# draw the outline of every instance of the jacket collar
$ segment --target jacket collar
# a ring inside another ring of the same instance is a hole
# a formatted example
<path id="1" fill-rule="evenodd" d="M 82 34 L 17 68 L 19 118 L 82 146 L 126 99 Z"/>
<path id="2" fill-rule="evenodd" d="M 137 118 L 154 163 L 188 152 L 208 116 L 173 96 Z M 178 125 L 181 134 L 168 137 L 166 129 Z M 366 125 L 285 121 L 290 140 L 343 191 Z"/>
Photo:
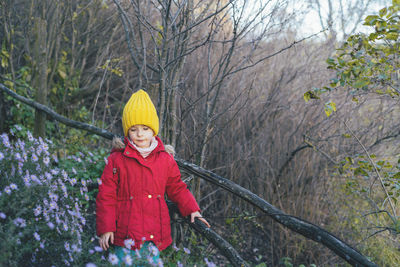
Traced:
<path id="1" fill-rule="evenodd" d="M 124 140 L 125 148 L 123 154 L 128 157 L 132 157 L 143 160 L 143 158 L 140 153 L 129 141 L 128 137 L 125 137 Z M 155 136 L 156 139 L 158 143 L 157 147 L 152 151 L 148 157 L 152 156 L 151 155 L 165 150 L 164 146 L 161 140 L 158 136 Z"/>

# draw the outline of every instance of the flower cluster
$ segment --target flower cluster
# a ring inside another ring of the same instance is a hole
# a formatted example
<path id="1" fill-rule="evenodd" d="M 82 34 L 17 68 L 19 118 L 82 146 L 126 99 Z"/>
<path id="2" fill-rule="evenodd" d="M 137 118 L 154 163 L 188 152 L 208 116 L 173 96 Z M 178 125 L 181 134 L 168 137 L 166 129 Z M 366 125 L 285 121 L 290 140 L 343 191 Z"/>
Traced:
<path id="1" fill-rule="evenodd" d="M 3 227 L 0 235 L 9 238 L 9 249 L 18 249 L 18 246 L 31 247 L 31 252 L 21 255 L 21 259 L 14 258 L 17 266 L 19 262 L 26 262 L 28 257 L 33 265 L 41 265 L 54 264 L 47 255 L 56 252 L 58 256 L 54 261 L 62 261 L 62 265 L 71 265 L 81 250 L 83 229 L 86 223 L 82 206 L 81 200 L 88 191 L 87 182 L 77 183 L 80 178 L 75 176 L 74 171 L 61 169 L 57 166 L 58 158 L 55 152 L 51 151 L 52 141 L 40 138 L 36 139 L 27 130 L 27 138 L 23 140 L 13 137 L 4 133 L 0 135 L 0 184 L 0 221 Z M 15 126 L 15 130 L 20 130 L 21 126 Z M 69 240 L 64 244 L 58 245 L 64 240 Z"/>

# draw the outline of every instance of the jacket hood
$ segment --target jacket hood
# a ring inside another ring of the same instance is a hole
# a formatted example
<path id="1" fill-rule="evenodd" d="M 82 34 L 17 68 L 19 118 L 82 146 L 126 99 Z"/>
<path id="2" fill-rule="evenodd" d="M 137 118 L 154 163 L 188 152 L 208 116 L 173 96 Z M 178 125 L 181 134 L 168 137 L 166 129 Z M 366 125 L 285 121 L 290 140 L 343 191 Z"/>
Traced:
<path id="1" fill-rule="evenodd" d="M 122 152 L 128 144 L 129 142 L 128 137 L 125 137 L 123 142 L 122 139 L 118 137 L 114 137 L 112 141 L 112 152 L 116 152 L 117 151 Z M 169 145 L 164 145 L 161 140 L 157 135 L 156 137 L 155 137 L 158 142 L 158 145 L 155 149 L 155 151 L 160 151 L 164 150 L 168 153 L 173 156 L 175 155 L 175 150 L 173 146 Z"/>

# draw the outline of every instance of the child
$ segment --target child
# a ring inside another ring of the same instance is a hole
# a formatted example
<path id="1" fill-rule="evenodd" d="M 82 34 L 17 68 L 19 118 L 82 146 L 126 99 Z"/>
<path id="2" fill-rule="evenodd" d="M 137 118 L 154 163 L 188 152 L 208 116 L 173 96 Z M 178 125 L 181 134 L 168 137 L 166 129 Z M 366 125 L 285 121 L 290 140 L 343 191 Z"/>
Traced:
<path id="1" fill-rule="evenodd" d="M 171 200 L 176 203 L 182 216 L 191 215 L 191 223 L 197 218 L 210 227 L 207 221 L 201 216 L 199 207 L 186 185 L 182 180 L 177 164 L 171 155 L 165 151 L 164 145 L 158 136 L 159 124 L 156 110 L 148 94 L 143 89 L 133 94 L 125 106 L 123 112 L 122 121 L 125 138 L 123 146 L 119 148 L 114 147 L 109 157 L 101 178 L 98 195 L 96 201 L 96 217 L 97 234 L 100 238 L 99 242 L 102 249 L 107 250 L 110 242 L 120 249 L 125 246 L 123 241 L 130 240 L 131 249 L 140 249 L 143 244 L 147 247 L 149 242 L 154 243 L 161 251 L 172 243 L 169 212 L 164 197 L 165 192 Z"/>

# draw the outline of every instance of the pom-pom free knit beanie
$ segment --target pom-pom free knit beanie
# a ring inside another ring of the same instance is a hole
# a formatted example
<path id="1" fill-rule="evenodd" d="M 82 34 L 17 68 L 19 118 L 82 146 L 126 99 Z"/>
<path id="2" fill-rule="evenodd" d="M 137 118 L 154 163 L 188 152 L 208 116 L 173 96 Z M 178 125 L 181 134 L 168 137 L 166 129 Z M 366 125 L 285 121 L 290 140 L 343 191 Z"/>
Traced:
<path id="1" fill-rule="evenodd" d="M 122 122 L 124 134 L 126 136 L 128 135 L 128 131 L 132 126 L 140 124 L 145 125 L 149 127 L 153 130 L 155 135 L 157 135 L 159 130 L 159 120 L 156 109 L 149 96 L 144 90 L 140 89 L 140 90 L 132 94 L 132 95 L 127 103 L 124 108 L 122 118 Z"/>

